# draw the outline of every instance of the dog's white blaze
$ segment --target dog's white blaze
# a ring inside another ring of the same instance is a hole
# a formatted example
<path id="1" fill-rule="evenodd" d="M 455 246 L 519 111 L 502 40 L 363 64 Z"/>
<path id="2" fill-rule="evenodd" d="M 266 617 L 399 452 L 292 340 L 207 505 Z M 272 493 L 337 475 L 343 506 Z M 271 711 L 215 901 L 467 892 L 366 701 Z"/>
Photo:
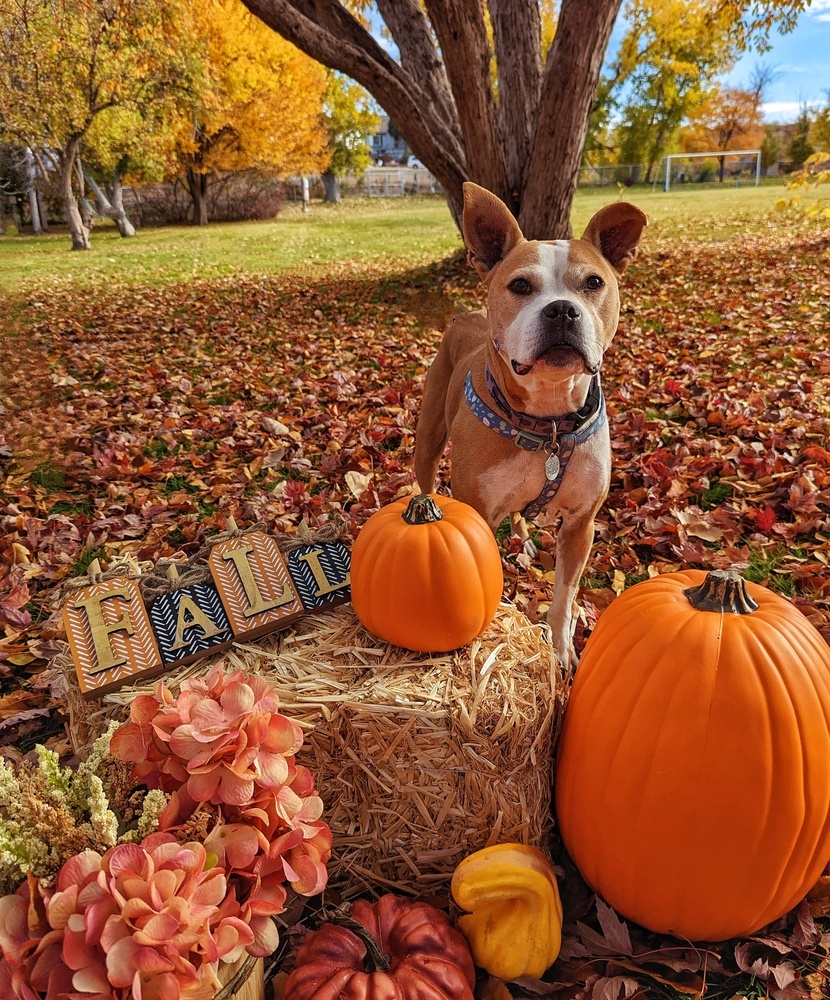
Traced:
<path id="1" fill-rule="evenodd" d="M 569 241 L 560 240 L 553 243 L 537 243 L 538 263 L 522 268 L 522 275 L 533 285 L 534 293 L 517 313 L 515 319 L 505 331 L 504 352 L 508 360 L 515 359 L 519 361 L 526 361 L 529 346 L 535 339 L 542 310 L 550 301 L 568 296 L 564 280 L 568 267 Z"/>
<path id="2" fill-rule="evenodd" d="M 501 353 L 508 365 L 514 360 L 523 363 L 530 362 L 542 322 L 542 312 L 549 303 L 558 299 L 569 299 L 581 309 L 583 330 L 589 343 L 593 339 L 596 326 L 595 309 L 581 296 L 577 295 L 564 281 L 570 266 L 569 252 L 570 244 L 566 239 L 553 242 L 536 244 L 537 262 L 523 267 L 520 274 L 533 284 L 534 293 L 518 311 L 514 320 L 504 331 Z M 550 384 L 556 378 L 553 372 L 549 371 L 541 375 L 533 373 L 523 377 L 526 389 L 531 394 Z"/>

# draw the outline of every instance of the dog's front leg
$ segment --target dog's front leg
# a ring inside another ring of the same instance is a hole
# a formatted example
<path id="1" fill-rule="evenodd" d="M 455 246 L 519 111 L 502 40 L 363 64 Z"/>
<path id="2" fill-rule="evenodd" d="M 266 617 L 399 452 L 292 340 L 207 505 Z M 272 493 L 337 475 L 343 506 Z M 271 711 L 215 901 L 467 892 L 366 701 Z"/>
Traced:
<path id="1" fill-rule="evenodd" d="M 561 663 L 567 668 L 575 669 L 577 661 L 573 640 L 575 628 L 575 601 L 580 580 L 590 555 L 594 533 L 594 516 L 591 512 L 584 515 L 576 516 L 565 514 L 556 535 L 557 549 L 555 564 L 555 578 L 552 599 L 547 618 L 548 623 L 552 631 L 552 641 Z"/>

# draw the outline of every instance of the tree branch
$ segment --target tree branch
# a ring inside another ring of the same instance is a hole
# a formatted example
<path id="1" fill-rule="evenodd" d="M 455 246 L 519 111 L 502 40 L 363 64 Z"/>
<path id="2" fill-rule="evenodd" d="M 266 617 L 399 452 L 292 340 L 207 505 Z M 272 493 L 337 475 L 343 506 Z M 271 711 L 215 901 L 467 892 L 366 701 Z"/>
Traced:
<path id="1" fill-rule="evenodd" d="M 242 0 L 250 11 L 280 34 L 317 61 L 347 74 L 369 90 L 392 116 L 413 152 L 429 166 L 447 195 L 452 210 L 458 219 L 462 202 L 462 184 L 467 178 L 467 168 L 463 152 L 454 134 L 430 107 L 430 98 L 417 81 L 401 68 L 357 21 L 335 0 Z"/>
<path id="2" fill-rule="evenodd" d="M 511 197 L 490 77 L 491 54 L 480 0 L 425 0 L 427 10 L 438 39 L 459 116 L 459 121 L 468 159 L 470 177 L 510 204 Z"/>
<path id="3" fill-rule="evenodd" d="M 399 50 L 403 69 L 413 78 L 422 81 L 423 88 L 428 94 L 437 113 L 455 133 L 460 143 L 460 130 L 458 126 L 458 115 L 442 61 L 436 47 L 429 22 L 418 0 L 377 0 L 378 8 Z"/>
<path id="4" fill-rule="evenodd" d="M 584 137 L 605 51 L 622 0 L 562 0 L 559 20 L 544 75 L 539 111 L 539 122 L 525 174 L 524 196 L 519 217 L 520 226 L 527 238 L 548 239 L 571 237 L 569 212 L 578 175 L 582 145 L 572 140 L 574 134 Z M 549 177 L 552 169 L 559 174 L 559 198 L 551 199 Z"/>
<path id="5" fill-rule="evenodd" d="M 541 42 L 541 25 L 538 0 L 488 0 L 494 33 L 499 90 L 499 112 L 500 132 L 504 142 L 508 183 L 516 207 L 520 202 L 524 167 L 529 155 L 534 130 L 542 79 Z"/>

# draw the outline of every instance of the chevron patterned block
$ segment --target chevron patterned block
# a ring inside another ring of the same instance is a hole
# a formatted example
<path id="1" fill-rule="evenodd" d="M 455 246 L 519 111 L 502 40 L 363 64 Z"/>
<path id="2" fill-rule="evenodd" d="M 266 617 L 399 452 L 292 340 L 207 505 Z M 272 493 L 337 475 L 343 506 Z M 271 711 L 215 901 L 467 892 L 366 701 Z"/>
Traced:
<path id="1" fill-rule="evenodd" d="M 85 587 L 68 599 L 63 609 L 63 619 L 78 678 L 80 690 L 85 698 L 94 698 L 116 689 L 129 681 L 158 672 L 162 669 L 162 661 L 137 584 L 126 577 L 117 577 Z"/>
<path id="2" fill-rule="evenodd" d="M 313 610 L 345 602 L 350 599 L 350 552 L 342 541 L 334 541 L 300 546 L 291 550 L 286 557 L 287 567 L 305 610 Z"/>
<path id="3" fill-rule="evenodd" d="M 164 665 L 183 664 L 230 646 L 234 639 L 233 631 L 215 585 L 209 581 L 179 588 L 159 596 L 148 606 L 148 616 L 153 629 Z"/>
<path id="4" fill-rule="evenodd" d="M 303 606 L 296 594 L 293 583 L 274 539 L 260 531 L 253 531 L 220 542 L 212 546 L 208 560 L 212 575 L 236 640 L 245 640 L 282 628 L 303 613 Z"/>

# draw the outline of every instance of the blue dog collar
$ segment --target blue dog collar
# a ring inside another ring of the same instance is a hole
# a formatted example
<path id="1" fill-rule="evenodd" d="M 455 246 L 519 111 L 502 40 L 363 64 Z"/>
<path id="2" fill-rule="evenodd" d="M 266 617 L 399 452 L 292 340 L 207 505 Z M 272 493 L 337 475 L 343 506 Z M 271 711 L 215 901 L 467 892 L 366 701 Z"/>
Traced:
<path id="1" fill-rule="evenodd" d="M 559 490 L 570 458 L 577 446 L 591 437 L 606 423 L 607 415 L 604 396 L 597 376 L 593 377 L 586 403 L 580 410 L 557 417 L 536 418 L 512 409 L 496 385 L 488 369 L 486 373 L 488 387 L 494 400 L 516 423 L 498 414 L 481 399 L 472 384 L 472 371 L 468 372 L 464 388 L 466 401 L 472 412 L 485 426 L 504 437 L 511 438 L 517 446 L 527 451 L 548 453 L 546 464 L 547 481 L 540 495 L 521 511 L 522 516 L 533 519 L 550 502 Z M 559 462 L 554 475 L 548 474 L 548 464 L 554 456 Z M 526 426 L 516 426 L 517 422 Z"/>

